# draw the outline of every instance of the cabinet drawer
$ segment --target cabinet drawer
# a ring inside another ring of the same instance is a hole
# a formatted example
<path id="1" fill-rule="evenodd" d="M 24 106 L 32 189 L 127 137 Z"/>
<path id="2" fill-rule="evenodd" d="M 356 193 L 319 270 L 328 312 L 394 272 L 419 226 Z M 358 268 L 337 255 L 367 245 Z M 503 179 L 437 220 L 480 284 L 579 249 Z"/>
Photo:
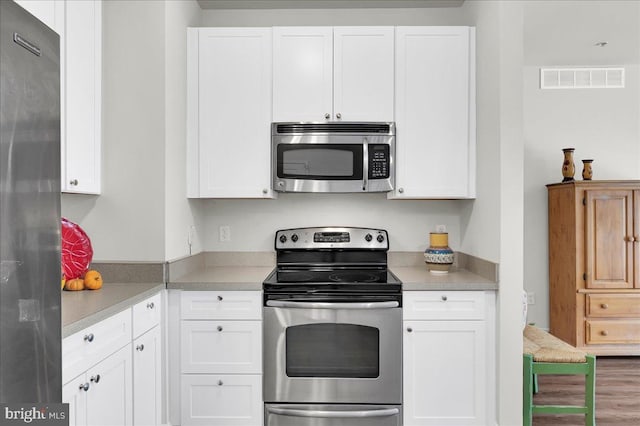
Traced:
<path id="1" fill-rule="evenodd" d="M 181 319 L 261 319 L 262 313 L 262 300 L 261 291 L 183 291 L 181 295 Z"/>
<path id="2" fill-rule="evenodd" d="M 63 383 L 77 376 L 89 368 L 127 344 L 131 342 L 132 333 L 131 320 L 131 308 L 127 309 L 63 339 L 62 343 Z"/>
<path id="3" fill-rule="evenodd" d="M 136 338 L 160 323 L 162 303 L 161 293 L 159 293 L 133 306 L 132 310 L 133 318 L 133 337 Z"/>
<path id="4" fill-rule="evenodd" d="M 640 294 L 587 294 L 586 313 L 587 317 L 629 317 L 640 318 Z"/>
<path id="5" fill-rule="evenodd" d="M 262 368 L 262 323 L 258 321 L 182 321 L 181 330 L 182 342 L 181 347 L 182 373 L 261 373 Z"/>
<path id="6" fill-rule="evenodd" d="M 410 291 L 403 293 L 403 318 L 406 320 L 455 320 L 484 319 L 485 315 L 486 296 L 485 292 L 477 291 Z"/>
<path id="7" fill-rule="evenodd" d="M 640 343 L 640 320 L 588 320 L 586 323 L 586 340 L 587 344 L 636 344 Z"/>
<path id="8" fill-rule="evenodd" d="M 232 426 L 249 425 L 254 426 L 262 424 L 262 385 L 261 376 L 257 375 L 182 375 L 181 396 L 182 401 L 181 420 L 181 425 Z"/>

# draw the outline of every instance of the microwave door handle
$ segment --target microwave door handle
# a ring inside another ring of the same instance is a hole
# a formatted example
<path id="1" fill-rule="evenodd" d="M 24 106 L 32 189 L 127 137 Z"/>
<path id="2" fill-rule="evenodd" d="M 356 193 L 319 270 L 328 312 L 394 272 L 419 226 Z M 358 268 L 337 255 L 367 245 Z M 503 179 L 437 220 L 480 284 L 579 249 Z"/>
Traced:
<path id="1" fill-rule="evenodd" d="M 369 156 L 368 153 L 368 142 L 367 138 L 364 138 L 363 145 L 363 185 L 362 190 L 365 191 L 367 190 L 368 180 Z"/>
<path id="2" fill-rule="evenodd" d="M 269 300 L 265 303 L 267 307 L 287 308 L 314 309 L 374 309 L 395 308 L 399 307 L 399 303 L 397 301 L 377 302 L 332 303 L 330 302 L 301 302 L 274 300 Z"/>
<path id="3" fill-rule="evenodd" d="M 287 416 L 320 418 L 365 418 L 384 417 L 395 416 L 399 414 L 399 408 L 392 408 L 373 410 L 351 411 L 329 411 L 315 410 L 293 409 L 274 407 L 268 407 L 267 410 L 269 413 Z"/>

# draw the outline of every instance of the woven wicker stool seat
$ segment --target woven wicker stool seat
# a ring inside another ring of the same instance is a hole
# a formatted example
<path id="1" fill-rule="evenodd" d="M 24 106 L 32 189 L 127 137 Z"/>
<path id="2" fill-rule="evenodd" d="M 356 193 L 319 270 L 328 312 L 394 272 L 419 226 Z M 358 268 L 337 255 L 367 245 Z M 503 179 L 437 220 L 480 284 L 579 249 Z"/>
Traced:
<path id="1" fill-rule="evenodd" d="M 532 354 L 534 362 L 567 363 L 585 363 L 587 354 L 550 334 L 534 326 L 526 325 L 524 332 L 524 347 L 523 354 Z"/>
<path id="2" fill-rule="evenodd" d="M 523 333 L 523 426 L 531 426 L 533 414 L 538 413 L 569 414 L 584 414 L 586 426 L 595 426 L 595 357 L 577 349 L 569 344 L 536 327 L 527 325 Z M 533 405 L 533 393 L 537 392 L 537 378 L 539 374 L 576 375 L 585 375 L 585 404 L 581 406 L 543 405 Z"/>

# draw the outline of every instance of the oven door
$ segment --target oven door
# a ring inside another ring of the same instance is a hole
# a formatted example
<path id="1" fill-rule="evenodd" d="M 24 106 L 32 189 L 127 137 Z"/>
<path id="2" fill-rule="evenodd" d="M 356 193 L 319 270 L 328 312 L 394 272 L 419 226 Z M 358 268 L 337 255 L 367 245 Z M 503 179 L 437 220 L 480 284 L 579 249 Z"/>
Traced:
<path id="1" fill-rule="evenodd" d="M 312 405 L 290 404 L 265 404 L 265 426 L 402 426 L 402 413 L 400 405 L 379 405 L 375 406 L 367 405 Z"/>
<path id="2" fill-rule="evenodd" d="M 400 404 L 402 399 L 402 352 L 401 309 L 397 301 L 379 302 L 301 302 L 289 300 L 268 300 L 264 309 L 264 397 L 266 402 L 381 404 Z"/>

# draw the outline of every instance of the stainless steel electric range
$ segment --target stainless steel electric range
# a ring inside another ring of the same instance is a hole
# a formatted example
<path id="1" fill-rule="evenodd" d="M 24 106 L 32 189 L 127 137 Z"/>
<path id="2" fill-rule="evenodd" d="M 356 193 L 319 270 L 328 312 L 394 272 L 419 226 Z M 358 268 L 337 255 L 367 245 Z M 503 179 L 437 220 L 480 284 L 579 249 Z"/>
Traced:
<path id="1" fill-rule="evenodd" d="M 401 282 L 387 269 L 388 235 L 386 230 L 340 227 L 286 229 L 277 231 L 275 239 L 277 266 L 264 282 L 263 323 L 265 426 L 400 426 L 402 422 L 402 381 Z"/>

